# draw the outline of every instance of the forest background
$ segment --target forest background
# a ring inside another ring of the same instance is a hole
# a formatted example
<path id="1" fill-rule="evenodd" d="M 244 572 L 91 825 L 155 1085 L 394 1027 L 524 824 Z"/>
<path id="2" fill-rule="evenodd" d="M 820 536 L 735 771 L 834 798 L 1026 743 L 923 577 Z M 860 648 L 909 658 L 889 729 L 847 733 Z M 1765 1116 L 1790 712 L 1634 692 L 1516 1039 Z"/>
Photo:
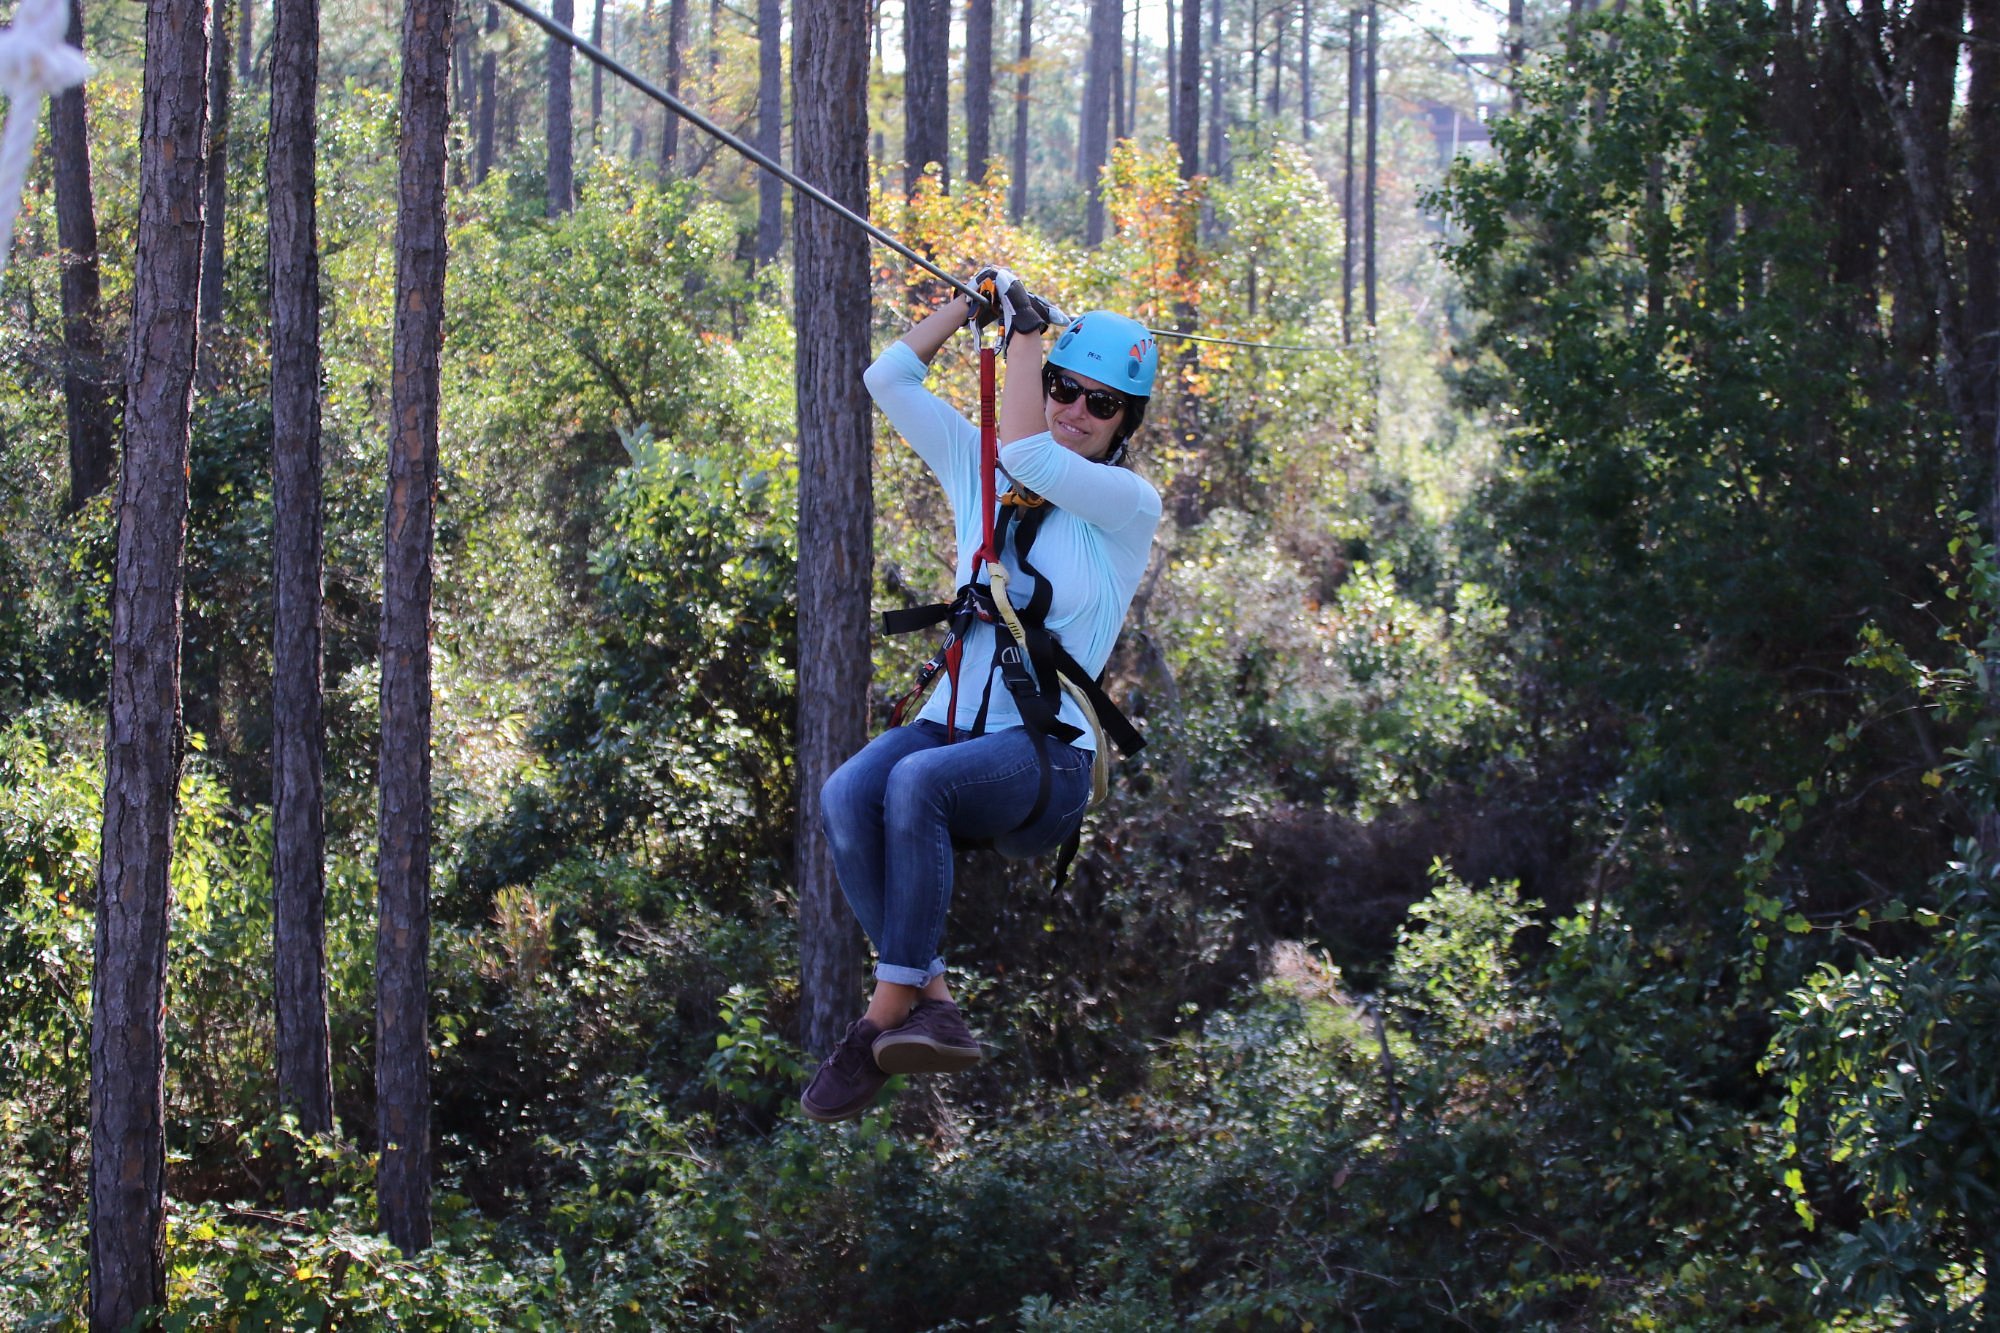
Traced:
<path id="1" fill-rule="evenodd" d="M 818 553 L 802 547 L 792 257 L 748 167 L 494 8 L 469 7 L 454 29 L 431 679 L 428 1243 L 383 1238 L 374 1015 L 385 480 L 394 386 L 397 10 L 333 0 L 322 15 L 316 141 L 323 354 L 324 964 L 330 1126 L 316 1133 L 279 1094 L 274 986 L 273 393 L 268 16 L 245 0 L 219 7 L 182 625 L 185 744 L 172 844 L 159 1325 L 166 1328 L 1998 1328 L 2000 754 L 1991 737 L 2000 266 L 2000 8 L 1991 0 L 1764 6 L 1739 0 L 1516 8 L 1475 74 L 1420 12 L 1379 12 L 1378 149 L 1347 147 L 1365 18 L 1231 0 L 1162 23 L 1104 0 L 1000 14 L 990 126 L 963 105 L 979 55 L 943 4 L 875 9 L 867 104 L 791 109 L 761 69 L 787 48 L 784 6 L 612 3 L 591 16 L 604 44 L 732 127 L 777 137 L 821 117 L 870 134 L 870 217 L 956 273 L 1001 260 L 1066 303 L 1316 352 L 1174 345 L 1137 463 L 1167 496 L 1167 521 L 1109 678 L 1151 742 L 1119 775 L 1061 892 L 1036 868 L 967 861 L 950 930 L 963 995 L 996 1056 L 971 1078 L 903 1084 L 855 1125 L 810 1126 L 793 1107 L 806 1065 L 794 842 L 798 622 Z M 63 1329 L 88 1322 L 91 996 L 118 516 L 118 363 L 135 315 L 143 13 L 107 4 L 82 12 L 88 154 L 39 145 L 0 319 L 0 1320 Z M 873 432 L 874 605 L 946 592 L 951 562 L 937 489 L 883 426 Z M 880 348 L 944 290 L 880 250 L 854 337 Z M 873 722 L 925 648 L 875 640 Z M 80 166 L 97 236 L 84 247 L 57 223 Z M 932 383 L 969 405 L 974 371 L 959 348 Z M 72 287 L 94 248 L 101 301 L 79 324 Z"/>

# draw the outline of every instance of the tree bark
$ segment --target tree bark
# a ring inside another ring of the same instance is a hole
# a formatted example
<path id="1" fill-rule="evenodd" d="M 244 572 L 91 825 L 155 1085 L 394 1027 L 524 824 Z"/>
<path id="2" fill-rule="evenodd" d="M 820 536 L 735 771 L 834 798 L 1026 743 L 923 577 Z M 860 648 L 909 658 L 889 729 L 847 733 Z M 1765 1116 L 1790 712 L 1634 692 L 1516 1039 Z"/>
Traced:
<path id="1" fill-rule="evenodd" d="M 782 90 L 782 37 L 783 17 L 781 0 L 758 0 L 759 55 L 758 148 L 774 160 L 780 160 L 783 115 Z M 783 236 L 783 182 L 767 170 L 759 174 L 759 229 L 756 253 L 759 265 L 774 263 L 780 254 Z"/>
<path id="2" fill-rule="evenodd" d="M 987 177 L 991 147 L 993 27 L 994 19 L 993 0 L 968 0 L 966 14 L 965 96 L 967 133 L 966 176 L 974 184 L 983 183 Z"/>
<path id="3" fill-rule="evenodd" d="M 64 396 L 69 447 L 69 483 L 67 511 L 72 513 L 109 484 L 115 459 L 114 422 L 117 395 L 105 354 L 100 323 L 101 288 L 85 89 L 79 84 L 55 98 L 51 115 L 54 184 L 61 262 L 61 296 L 64 324 Z M 81 48 L 83 41 L 81 0 L 70 0 L 67 39 L 70 45 Z"/>
<path id="4" fill-rule="evenodd" d="M 324 895 L 323 547 L 318 253 L 316 239 L 316 123 L 319 0 L 273 0 L 268 184 L 273 440 L 273 988 L 279 1105 L 310 1135 L 334 1129 L 327 1002 Z M 284 1187 L 289 1207 L 315 1203 L 318 1194 L 295 1166 Z"/>
<path id="5" fill-rule="evenodd" d="M 1211 174 L 1226 178 L 1230 173 L 1227 117 L 1225 111 L 1227 84 L 1227 69 L 1222 40 L 1223 6 L 1219 3 L 1211 6 L 1209 24 L 1209 100 L 1208 161 Z"/>
<path id="6" fill-rule="evenodd" d="M 1362 13 L 1357 9 L 1348 12 L 1347 106 L 1346 111 L 1342 208 L 1343 244 L 1342 345 L 1351 345 L 1356 246 L 1355 138 L 1362 85 Z"/>
<path id="7" fill-rule="evenodd" d="M 2000 0 L 1968 0 L 1972 44 L 1964 121 L 1968 158 L 1966 225 L 1966 329 L 1969 345 L 1968 374 L 1974 430 L 1974 460 L 1989 469 L 1988 532 L 2000 531 L 2000 455 Z"/>
<path id="8" fill-rule="evenodd" d="M 1111 88 L 1110 104 L 1111 124 L 1111 142 L 1115 143 L 1128 137 L 1125 102 L 1124 47 L 1122 0 L 1120 0 L 1121 10 L 1113 55 L 1110 62 Z"/>
<path id="9" fill-rule="evenodd" d="M 490 173 L 494 161 L 497 81 L 495 44 L 491 38 L 500 27 L 500 6 L 492 0 L 487 0 L 484 31 L 488 38 L 479 61 L 475 183 L 483 183 Z"/>
<path id="10" fill-rule="evenodd" d="M 182 745 L 180 706 L 181 636 L 192 397 L 197 354 L 210 32 L 206 0 L 154 0 L 147 10 L 137 234 L 112 618 L 104 797 L 91 1005 L 90 1326 L 97 1333 L 124 1330 L 165 1299 L 164 1244 L 165 1128 L 164 1010 L 171 858 Z"/>
<path id="11" fill-rule="evenodd" d="M 255 87 L 254 34 L 255 0 L 240 0 L 240 14 L 235 42 L 236 56 L 236 75 L 238 82 L 247 87 Z"/>
<path id="12" fill-rule="evenodd" d="M 548 86 L 546 109 L 547 164 L 547 216 L 562 217 L 573 210 L 575 201 L 573 135 L 573 51 L 569 44 L 550 36 L 547 49 Z M 550 13 L 554 21 L 566 27 L 574 27 L 574 0 L 553 0 Z"/>
<path id="13" fill-rule="evenodd" d="M 1012 177 L 1009 215 L 1012 222 L 1019 224 L 1025 216 L 1027 196 L 1027 169 L 1030 141 L 1029 100 L 1031 84 L 1030 65 L 1033 49 L 1033 0 L 1021 0 L 1017 49 L 1017 73 L 1012 144 Z"/>
<path id="14" fill-rule="evenodd" d="M 1312 122 L 1313 118 L 1311 68 L 1312 37 L 1313 31 L 1312 21 L 1313 15 L 1312 0 L 1301 0 L 1300 59 L 1301 142 L 1309 145 L 1312 138 Z"/>
<path id="15" fill-rule="evenodd" d="M 1935 344 L 1941 365 L 1938 376 L 1961 448 L 1973 448 L 1974 439 L 1966 362 L 1959 326 L 1960 298 L 1949 267 L 1944 234 L 1947 210 L 1942 146 L 1920 120 L 1921 107 L 1911 98 L 1900 96 L 1873 55 L 1876 44 L 1854 34 L 1865 72 L 1879 105 L 1885 110 L 1901 159 L 1909 232 L 1921 291 L 1918 298 L 1926 303 L 1935 321 Z M 1922 40 L 1911 42 L 1912 61 L 1922 58 Z M 1913 74 L 1907 70 L 1905 82 L 1914 95 Z M 1850 14 L 1841 20 L 1852 30 L 1855 21 Z M 1945 112 L 1948 116 L 1950 94 L 1947 90 Z M 1829 12 L 1845 15 L 1836 5 Z"/>
<path id="16" fill-rule="evenodd" d="M 604 71 L 602 66 L 592 62 L 591 77 L 591 131 L 593 144 L 600 142 L 601 125 L 604 105 Z M 594 0 L 591 38 L 592 44 L 604 50 L 605 0 Z"/>
<path id="17" fill-rule="evenodd" d="M 687 0 L 670 0 L 668 12 L 668 40 L 666 64 L 666 90 L 678 98 L 681 91 L 684 64 Z M 677 172 L 680 135 L 680 117 L 671 110 L 666 110 L 658 162 L 661 180 L 672 179 Z"/>
<path id="18" fill-rule="evenodd" d="M 1130 9 L 1132 20 L 1129 59 L 1124 80 L 1126 101 L 1124 110 L 1122 135 L 1136 138 L 1138 133 L 1137 121 L 1138 87 L 1141 74 L 1141 56 L 1140 3 L 1135 0 Z"/>
<path id="19" fill-rule="evenodd" d="M 1948 213 L 1950 126 L 1964 17 L 1964 0 L 1914 0 L 1907 12 L 1904 38 L 1899 44 L 1899 66 L 1908 91 L 1911 133 L 1937 178 L 1937 204 L 1942 213 Z M 1910 293 L 1918 299 L 1908 302 L 1919 336 L 1907 344 L 1924 355 L 1934 351 L 1937 319 L 1927 293 Z M 1898 325 L 1905 324 L 1900 308 Z M 1968 430 L 1967 447 L 1972 443 Z"/>
<path id="20" fill-rule="evenodd" d="M 1377 322 L 1377 209 L 1378 121 L 1377 73 L 1379 45 L 1379 17 L 1377 4 L 1371 0 L 1367 6 L 1364 83 L 1365 147 L 1365 187 L 1364 276 L 1365 318 L 1371 342 Z"/>
<path id="21" fill-rule="evenodd" d="M 651 114 L 652 106 L 650 99 L 641 101 L 641 110 L 634 120 L 629 156 L 635 163 L 644 160 L 647 129 L 647 117 Z M 650 53 L 653 44 L 654 20 L 654 9 L 653 0 L 645 0 L 639 20 L 638 50 L 642 53 Z"/>
<path id="22" fill-rule="evenodd" d="M 199 302 L 199 318 L 205 358 L 213 359 L 212 341 L 219 334 L 223 319 L 224 289 L 224 230 L 226 214 L 231 65 L 226 5 L 218 0 L 211 35 L 209 82 L 209 123 L 205 175 L 204 245 Z M 204 374 L 212 380 L 214 369 L 210 363 Z"/>
<path id="23" fill-rule="evenodd" d="M 837 885 L 819 818 L 820 788 L 835 768 L 865 743 L 871 662 L 869 605 L 872 579 L 871 409 L 861 380 L 869 348 L 865 332 L 854 328 L 854 312 L 870 306 L 870 272 L 866 236 L 824 209 L 802 200 L 794 210 L 795 298 L 799 333 L 796 369 L 799 443 L 799 591 L 797 803 L 797 865 L 802 961 L 802 1041 L 811 1052 L 829 1050 L 838 1039 L 858 997 L 858 932 Z M 796 168 L 840 203 L 864 215 L 867 204 L 867 11 L 845 0 L 797 0 L 793 25 L 793 106 L 818 109 L 794 122 Z"/>
<path id="24" fill-rule="evenodd" d="M 1179 46 L 1178 88 L 1176 102 L 1178 117 L 1174 138 L 1180 153 L 1182 178 L 1191 180 L 1199 171 L 1200 92 L 1201 78 L 1201 0 L 1183 0 Z"/>
<path id="25" fill-rule="evenodd" d="M 905 194 L 913 194 L 928 165 L 937 164 L 939 189 L 949 191 L 948 102 L 950 0 L 905 0 L 904 37 L 905 75 Z"/>
<path id="26" fill-rule="evenodd" d="M 1284 108 L 1283 87 L 1283 56 L 1285 51 L 1287 35 L 1288 6 L 1282 0 L 1272 10 L 1274 29 L 1271 41 L 1272 57 L 1272 76 L 1269 96 L 1268 111 L 1272 121 L 1272 132 L 1275 137 L 1278 121 Z"/>
<path id="27" fill-rule="evenodd" d="M 430 644 L 442 313 L 446 255 L 444 203 L 452 0 L 408 0 L 404 14 L 391 417 L 385 518 L 380 703 L 376 1070 L 379 1211 L 382 1228 L 405 1255 L 430 1245 L 430 1107 L 427 1016 L 427 958 L 429 931 L 431 720 Z"/>
<path id="28" fill-rule="evenodd" d="M 476 41 L 475 32 L 471 24 L 455 24 L 452 63 L 453 93 L 451 103 L 451 115 L 468 126 L 476 123 L 478 92 L 475 63 L 473 57 Z M 453 185 L 463 187 L 468 183 L 471 163 L 466 156 L 454 154 L 451 166 Z"/>
<path id="29" fill-rule="evenodd" d="M 1257 0 L 1249 0 L 1249 16 L 1250 38 L 1249 43 L 1251 71 L 1247 107 L 1250 116 L 1255 117 L 1262 100 L 1262 11 Z"/>
<path id="30" fill-rule="evenodd" d="M 1522 100 L 1520 72 L 1524 58 L 1525 0 L 1508 0 L 1506 60 L 1509 86 L 1511 90 L 1511 111 L 1517 115 L 1522 107 Z"/>
<path id="31" fill-rule="evenodd" d="M 1079 124 L 1078 180 L 1087 190 L 1086 245 L 1094 247 L 1102 242 L 1104 233 L 1104 210 L 1101 192 L 1101 174 L 1107 159 L 1114 72 L 1121 52 L 1122 38 L 1121 0 L 1091 0 L 1086 68 Z"/>

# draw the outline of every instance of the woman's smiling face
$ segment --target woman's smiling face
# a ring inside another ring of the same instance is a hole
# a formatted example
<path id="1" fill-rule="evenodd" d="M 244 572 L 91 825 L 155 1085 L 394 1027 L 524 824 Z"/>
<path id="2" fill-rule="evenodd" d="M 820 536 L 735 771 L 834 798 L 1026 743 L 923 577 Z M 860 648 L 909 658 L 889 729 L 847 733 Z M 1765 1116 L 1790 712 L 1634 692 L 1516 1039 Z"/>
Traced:
<path id="1" fill-rule="evenodd" d="M 1107 420 L 1095 417 L 1087 406 L 1092 392 L 1115 392 L 1099 381 L 1069 370 L 1058 370 L 1057 374 L 1068 378 L 1083 390 L 1069 404 L 1060 403 L 1050 394 L 1044 393 L 1044 415 L 1049 431 L 1060 444 L 1086 458 L 1099 459 L 1110 453 L 1129 408 Z"/>

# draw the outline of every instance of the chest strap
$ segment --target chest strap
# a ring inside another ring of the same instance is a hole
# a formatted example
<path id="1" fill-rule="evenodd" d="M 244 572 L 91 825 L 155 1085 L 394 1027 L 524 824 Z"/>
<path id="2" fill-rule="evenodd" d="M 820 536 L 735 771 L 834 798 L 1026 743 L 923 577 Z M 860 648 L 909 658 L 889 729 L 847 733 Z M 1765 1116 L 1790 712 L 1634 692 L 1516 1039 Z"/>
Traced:
<path id="1" fill-rule="evenodd" d="M 1037 797 L 1022 827 L 1037 821 L 1047 808 L 1052 772 L 1046 747 L 1051 739 L 1068 745 L 1085 733 L 1059 716 L 1063 694 L 1074 697 L 1097 734 L 1097 749 L 1102 754 L 1107 736 L 1128 758 L 1144 746 L 1144 740 L 1103 689 L 1100 680 L 1084 670 L 1045 624 L 1052 597 L 1051 585 L 1029 561 L 1030 549 L 1052 506 L 1002 503 L 995 521 L 994 548 L 999 551 L 1011 538 L 1020 570 L 1035 580 L 1027 603 L 1017 609 L 1007 597 L 1008 575 L 999 561 L 988 564 L 989 583 L 967 582 L 951 601 L 884 613 L 884 632 L 897 635 L 945 624 L 948 629 L 939 650 L 920 667 L 912 686 L 894 705 L 890 725 L 901 725 L 942 674 L 949 681 L 948 740 L 957 740 L 959 671 L 964 645 L 981 622 L 995 627 L 994 663 L 968 736 L 984 734 L 994 672 L 1001 677 L 1035 746 L 1040 774 Z M 1109 762 L 1094 764 L 1092 803 L 1103 798 Z"/>

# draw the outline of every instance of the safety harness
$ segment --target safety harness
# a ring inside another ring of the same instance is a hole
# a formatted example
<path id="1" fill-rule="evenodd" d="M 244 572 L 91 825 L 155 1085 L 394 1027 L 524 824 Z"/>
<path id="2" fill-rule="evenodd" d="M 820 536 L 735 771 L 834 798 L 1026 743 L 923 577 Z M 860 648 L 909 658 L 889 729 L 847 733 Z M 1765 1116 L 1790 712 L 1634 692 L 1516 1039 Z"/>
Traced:
<path id="1" fill-rule="evenodd" d="M 901 725 L 942 675 L 950 687 L 947 742 L 956 742 L 960 673 L 964 647 L 979 623 L 1005 627 L 1006 638 L 999 637 L 974 719 L 965 736 L 984 734 L 995 673 L 1000 676 L 1035 746 L 1040 776 L 1036 799 L 1021 827 L 1034 823 L 1045 812 L 1052 783 L 1048 744 L 1073 742 L 1085 733 L 1059 716 L 1063 694 L 1075 699 L 1096 737 L 1100 757 L 1107 737 L 1129 758 L 1143 748 L 1144 739 L 1102 688 L 1101 681 L 1078 663 L 1045 624 L 1052 600 L 1052 586 L 1029 559 L 1035 537 L 1054 506 L 1017 483 L 996 500 L 994 477 L 998 470 L 994 348 L 982 340 L 980 351 L 980 471 L 983 507 L 982 544 L 974 554 L 968 579 L 951 600 L 883 614 L 884 632 L 897 635 L 944 624 L 947 632 L 938 650 L 919 668 L 912 686 L 894 705 L 890 725 Z M 1035 581 L 1026 605 L 1016 608 L 1008 597 L 1008 575 L 1000 555 L 1011 541 L 1019 569 Z M 1108 762 L 1093 763 L 1092 805 L 1102 800 L 1108 785 Z M 1073 836 L 1056 871 L 1059 884 L 1076 849 Z"/>

